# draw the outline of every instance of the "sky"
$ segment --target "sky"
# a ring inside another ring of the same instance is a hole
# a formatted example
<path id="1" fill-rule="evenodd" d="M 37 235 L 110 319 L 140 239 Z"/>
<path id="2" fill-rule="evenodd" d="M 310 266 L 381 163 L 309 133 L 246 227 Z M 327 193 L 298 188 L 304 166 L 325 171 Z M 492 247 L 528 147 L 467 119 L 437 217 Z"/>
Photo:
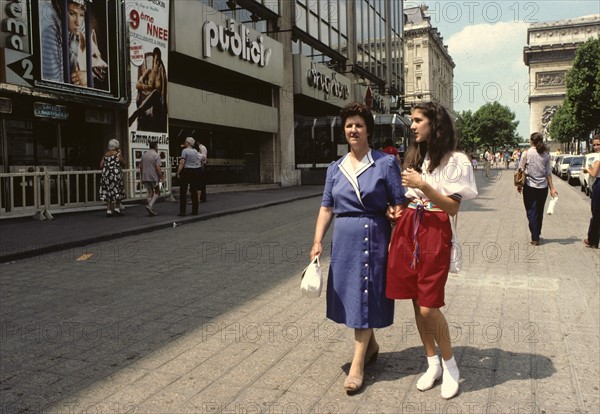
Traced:
<path id="1" fill-rule="evenodd" d="M 456 66 L 454 70 L 454 108 L 456 112 L 470 110 L 474 112 L 485 103 L 497 101 L 507 106 L 514 112 L 519 123 L 517 131 L 521 137 L 526 138 L 530 136 L 529 125 L 528 84 L 529 80 L 528 69 L 523 60 L 523 49 L 527 44 L 527 28 L 533 23 L 540 23 L 585 16 L 600 13 L 600 0 L 546 0 L 528 1 L 506 0 L 493 1 L 405 0 L 404 9 L 422 4 L 428 5 L 432 26 L 438 29 Z"/>

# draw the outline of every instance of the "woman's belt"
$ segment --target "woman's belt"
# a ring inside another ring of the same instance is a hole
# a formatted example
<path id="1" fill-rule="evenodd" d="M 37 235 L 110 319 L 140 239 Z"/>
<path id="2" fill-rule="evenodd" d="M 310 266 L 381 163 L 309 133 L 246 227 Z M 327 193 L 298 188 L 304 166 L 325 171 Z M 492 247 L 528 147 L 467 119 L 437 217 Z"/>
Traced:
<path id="1" fill-rule="evenodd" d="M 414 220 L 413 239 L 413 258 L 411 262 L 411 268 L 414 269 L 419 261 L 420 247 L 418 239 L 418 232 L 424 212 L 426 211 L 435 212 L 443 212 L 443 210 L 441 209 L 432 202 L 428 200 L 416 199 L 412 199 L 407 207 L 415 210 Z"/>
<path id="2" fill-rule="evenodd" d="M 438 212 L 443 212 L 443 210 L 434 204 L 432 201 L 419 199 L 412 199 L 409 204 L 407 208 L 417 209 L 415 210 L 422 209 L 427 211 Z"/>

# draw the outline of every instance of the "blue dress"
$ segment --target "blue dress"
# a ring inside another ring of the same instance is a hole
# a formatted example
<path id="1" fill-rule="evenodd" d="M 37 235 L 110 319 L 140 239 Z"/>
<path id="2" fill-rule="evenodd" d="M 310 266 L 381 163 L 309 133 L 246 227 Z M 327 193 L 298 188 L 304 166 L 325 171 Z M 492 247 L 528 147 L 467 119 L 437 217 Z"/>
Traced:
<path id="1" fill-rule="evenodd" d="M 388 248 L 391 232 L 391 226 L 386 214 L 388 204 L 395 205 L 405 203 L 404 190 L 401 184 L 400 170 L 394 157 L 378 151 L 371 151 L 366 155 L 360 168 L 356 171 L 352 171 L 347 155 L 329 165 L 321 206 L 332 207 L 335 218 L 331 249 L 331 259 L 327 287 L 327 317 L 338 323 L 342 323 L 352 328 L 380 328 L 393 324 L 394 301 L 385 297 L 386 272 Z"/>

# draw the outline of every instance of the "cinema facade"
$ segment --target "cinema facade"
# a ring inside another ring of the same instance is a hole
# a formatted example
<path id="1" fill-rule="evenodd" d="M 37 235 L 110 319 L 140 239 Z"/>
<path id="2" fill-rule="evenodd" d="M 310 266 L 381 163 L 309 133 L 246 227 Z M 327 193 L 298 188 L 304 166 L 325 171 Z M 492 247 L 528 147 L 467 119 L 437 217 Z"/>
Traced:
<path id="1" fill-rule="evenodd" d="M 181 143 L 190 135 L 208 147 L 209 161 L 206 172 L 209 184 L 266 183 L 290 186 L 314 181 L 314 173 L 347 151 L 337 116 L 342 106 L 357 100 L 370 105 L 376 115 L 377 130 L 374 145 L 390 137 L 400 145 L 407 136 L 407 121 L 401 116 L 404 79 L 402 55 L 403 2 L 382 2 L 378 0 L 227 0 L 184 1 L 152 0 L 95 0 L 87 5 L 85 38 L 89 47 L 82 61 L 89 69 L 85 86 L 72 84 L 66 58 L 63 79 L 50 79 L 46 73 L 43 1 L 0 1 L 2 13 L 0 60 L 0 160 L 2 215 L 36 209 L 86 208 L 98 204 L 95 182 L 100 159 L 110 139 L 118 138 L 129 163 L 128 198 L 143 198 L 136 174 L 137 161 L 151 140 L 158 140 L 164 167 L 170 171 L 177 162 Z M 147 81 L 153 70 L 162 78 L 160 87 Z M 96 77 L 99 68 L 105 76 Z M 42 200 L 49 191 L 50 200 Z M 27 178 L 18 181 L 19 174 Z"/>

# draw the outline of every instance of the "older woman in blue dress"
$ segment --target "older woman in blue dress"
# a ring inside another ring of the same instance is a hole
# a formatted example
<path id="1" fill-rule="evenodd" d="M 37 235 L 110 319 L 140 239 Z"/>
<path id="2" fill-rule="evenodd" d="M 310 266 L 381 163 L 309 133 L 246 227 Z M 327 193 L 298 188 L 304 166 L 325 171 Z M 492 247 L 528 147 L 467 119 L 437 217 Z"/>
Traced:
<path id="1" fill-rule="evenodd" d="M 387 327 L 393 323 L 394 301 L 385 297 L 386 269 L 388 247 L 392 227 L 386 216 L 388 205 L 398 213 L 402 210 L 405 199 L 398 165 L 394 157 L 378 151 L 371 151 L 368 144 L 368 138 L 374 130 L 374 119 L 369 110 L 361 104 L 355 103 L 344 107 L 340 114 L 345 135 L 351 151 L 328 167 L 323 197 L 317 220 L 313 244 L 310 255 L 311 259 L 323 252 L 322 241 L 335 215 L 336 218 L 332 240 L 331 260 L 327 284 L 327 318 L 355 329 L 354 354 L 349 373 L 344 383 L 344 389 L 349 393 L 357 392 L 363 385 L 364 365 L 377 359 L 379 348 L 372 329 Z"/>

